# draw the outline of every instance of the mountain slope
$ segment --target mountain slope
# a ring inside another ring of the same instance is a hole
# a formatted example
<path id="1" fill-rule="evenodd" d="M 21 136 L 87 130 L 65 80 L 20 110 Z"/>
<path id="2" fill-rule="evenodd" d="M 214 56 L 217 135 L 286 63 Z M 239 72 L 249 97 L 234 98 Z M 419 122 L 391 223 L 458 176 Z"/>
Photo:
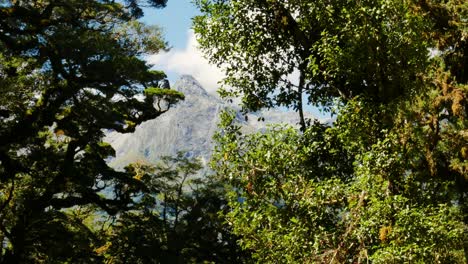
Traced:
<path id="1" fill-rule="evenodd" d="M 212 137 L 217 128 L 219 113 L 228 106 L 232 108 L 232 105 L 228 105 L 217 97 L 206 92 L 203 88 L 192 76 L 184 75 L 176 82 L 173 88 L 184 93 L 186 99 L 158 118 L 141 124 L 132 134 L 122 134 L 115 132 L 111 132 L 107 135 L 105 140 L 111 144 L 116 151 L 116 157 L 110 160 L 110 166 L 121 169 L 129 163 L 137 161 L 154 163 L 162 156 L 169 155 L 174 155 L 179 151 L 185 151 L 187 156 L 200 157 L 204 163 L 209 160 L 213 146 Z M 298 113 L 275 111 L 271 110 L 261 113 L 267 121 L 262 123 L 257 120 L 260 114 L 249 114 L 248 122 L 241 118 L 246 131 L 254 131 L 264 128 L 267 123 L 281 123 L 298 124 Z"/>

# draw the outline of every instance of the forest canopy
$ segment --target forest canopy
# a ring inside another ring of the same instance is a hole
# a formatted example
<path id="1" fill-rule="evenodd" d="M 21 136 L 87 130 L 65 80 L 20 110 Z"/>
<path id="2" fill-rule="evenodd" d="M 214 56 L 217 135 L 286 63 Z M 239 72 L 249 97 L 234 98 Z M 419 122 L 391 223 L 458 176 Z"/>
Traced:
<path id="1" fill-rule="evenodd" d="M 164 8 L 167 0 L 2 0 L 0 4 L 0 221 L 0 263 L 404 263 L 466 263 L 468 256 L 468 210 L 467 206 L 468 156 L 468 2 L 460 0 L 445 1 L 431 0 L 287 0 L 195 0 L 200 13 L 192 22 L 198 42 L 207 59 L 224 70 L 226 75 L 219 93 L 223 98 L 240 98 L 244 112 L 272 108 L 293 109 L 299 116 L 299 127 L 277 124 L 257 133 L 245 133 L 237 113 L 229 110 L 222 113 L 211 163 L 211 175 L 196 175 L 203 165 L 181 153 L 154 163 L 136 162 L 118 171 L 107 163 L 116 151 L 102 139 L 108 131 L 131 133 L 143 122 L 157 118 L 186 96 L 169 88 L 166 73 L 155 69 L 143 59 L 146 55 L 169 50 L 160 28 L 141 23 L 145 8 Z M 305 118 L 304 110 L 312 105 L 335 116 L 334 122 L 326 124 Z"/>
<path id="2" fill-rule="evenodd" d="M 78 217 L 81 207 L 91 207 L 111 216 L 134 207 L 134 197 L 147 188 L 129 172 L 116 171 L 106 164 L 106 159 L 115 154 L 111 146 L 102 141 L 106 129 L 125 133 L 131 132 L 142 122 L 157 117 L 168 110 L 155 107 L 161 99 L 170 105 L 183 98 L 182 94 L 166 89 L 159 89 L 157 94 L 147 92 L 143 99 L 137 98 L 147 90 L 154 91 L 166 77 L 163 72 L 150 70 L 151 66 L 141 59 L 142 55 L 161 51 L 167 47 L 159 28 L 145 25 L 136 20 L 142 15 L 138 0 L 126 2 L 83 0 L 51 1 L 36 0 L 32 1 L 0 1 L 0 231 L 2 246 L 0 260 L 4 263 L 34 263 L 38 262 L 57 263 L 90 263 L 99 259 L 94 249 L 100 241 Z M 157 7 L 163 7 L 166 1 L 146 1 Z"/>
<path id="3" fill-rule="evenodd" d="M 280 259 L 290 263 L 407 263 L 465 263 L 468 255 L 467 239 L 468 123 L 467 93 L 468 5 L 465 1 L 419 1 L 385 0 L 378 1 L 230 0 L 223 1 L 199 0 L 197 4 L 203 13 L 195 19 L 194 27 L 201 47 L 210 61 L 224 68 L 227 74 L 220 94 L 225 97 L 240 96 L 246 111 L 282 106 L 293 107 L 301 117 L 301 132 L 290 127 L 274 126 L 264 132 L 244 135 L 233 113 L 225 113 L 216 138 L 218 143 L 212 164 L 218 176 L 231 184 L 231 192 L 227 195 L 232 209 L 225 216 L 244 248 L 251 250 L 256 261 L 274 263 Z M 309 104 L 321 106 L 337 116 L 332 126 L 304 119 L 304 106 Z"/>

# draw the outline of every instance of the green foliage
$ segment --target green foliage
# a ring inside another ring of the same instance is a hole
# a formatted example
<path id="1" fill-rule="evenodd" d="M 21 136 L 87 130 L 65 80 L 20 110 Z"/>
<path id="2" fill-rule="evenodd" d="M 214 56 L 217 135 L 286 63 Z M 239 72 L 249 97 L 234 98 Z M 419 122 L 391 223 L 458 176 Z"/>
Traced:
<path id="1" fill-rule="evenodd" d="M 102 142 L 105 130 L 113 130 L 124 133 L 131 132 L 142 122 L 157 117 L 167 110 L 155 109 L 154 104 L 162 100 L 174 103 L 183 97 L 177 93 L 144 95 L 143 87 L 156 87 L 166 77 L 163 72 L 154 71 L 141 59 L 145 54 L 159 51 L 166 48 L 159 28 L 147 26 L 136 20 L 139 16 L 137 1 L 98 1 L 88 0 L 52 1 L 37 0 L 33 1 L 2 1 L 0 8 L 0 226 L 1 243 L 0 262 L 7 263 L 71 263 L 90 263 L 99 259 L 93 250 L 94 246 L 99 240 L 88 228 L 65 211 L 77 208 L 92 206 L 102 214 L 114 215 L 133 206 L 135 195 L 145 189 L 144 183 L 133 178 L 132 173 L 116 171 L 106 165 L 106 159 L 115 154 L 111 146 Z M 147 1 L 160 8 L 167 1 Z"/>
<path id="2" fill-rule="evenodd" d="M 229 121 L 217 138 L 219 145 L 214 158 L 214 169 L 235 187 L 229 195 L 229 204 L 234 209 L 227 214 L 227 221 L 233 225 L 235 234 L 241 235 L 241 244 L 244 248 L 252 250 L 255 258 L 262 262 L 274 262 L 278 260 L 285 262 L 296 262 L 313 261 L 317 255 L 338 239 L 333 234 L 340 228 L 334 225 L 340 221 L 339 214 L 335 214 L 334 208 L 339 209 L 344 203 L 345 179 L 329 175 L 335 168 L 324 159 L 317 167 L 307 165 L 312 160 L 308 156 L 317 150 L 324 154 L 332 154 L 336 149 L 328 149 L 313 138 L 323 136 L 323 125 L 317 124 L 317 129 L 303 136 L 291 127 L 272 127 L 263 133 L 243 135 Z M 323 175 L 323 179 L 314 179 L 314 175 Z"/>
<path id="3" fill-rule="evenodd" d="M 226 216 L 243 247 L 253 251 L 253 256 L 260 262 L 276 262 L 280 260 L 287 263 L 308 262 L 364 262 L 369 259 L 376 263 L 401 262 L 419 262 L 464 263 L 464 243 L 466 239 L 465 202 L 466 189 L 459 189 L 464 175 L 453 169 L 432 174 L 430 166 L 425 166 L 430 158 L 424 148 L 402 144 L 401 140 L 427 144 L 430 137 L 412 132 L 402 133 L 402 128 L 395 126 L 392 130 L 378 131 L 373 111 L 359 101 L 350 103 L 340 110 L 340 116 L 332 128 L 316 123 L 303 133 L 289 127 L 272 127 L 261 133 L 243 135 L 230 114 L 224 114 L 221 131 L 216 137 L 218 144 L 214 158 L 213 167 L 221 178 L 231 183 L 233 187 L 227 198 L 232 209 Z M 447 167 L 446 155 L 450 152 L 438 155 L 436 163 Z M 420 130 L 421 126 L 414 123 L 411 129 Z M 442 138 L 440 144 L 446 144 L 448 139 Z M 410 109 L 402 109 L 404 113 L 410 114 Z"/>
<path id="4" fill-rule="evenodd" d="M 103 247 L 100 253 L 113 263 L 232 263 L 240 262 L 248 256 L 246 252 L 242 252 L 236 243 L 236 238 L 218 214 L 220 210 L 227 210 L 223 195 L 225 190 L 221 183 L 208 176 L 201 177 L 196 175 L 201 166 L 199 161 L 186 158 L 182 152 L 175 157 L 164 157 L 161 163 L 155 166 L 140 164 L 133 164 L 129 169 L 134 173 L 134 177 L 143 182 L 148 189 L 138 197 L 138 206 L 118 216 L 105 239 Z"/>
<path id="5" fill-rule="evenodd" d="M 421 16 L 413 15 L 410 1 L 397 0 L 361 1 L 338 0 L 334 1 L 307 1 L 250 0 L 222 1 L 200 0 L 196 2 L 203 14 L 195 18 L 194 28 L 201 46 L 210 61 L 226 69 L 227 77 L 224 81 L 226 90 L 221 93 L 225 96 L 242 96 L 244 106 L 249 110 L 257 110 L 263 107 L 288 106 L 301 110 L 303 96 L 307 98 L 309 103 L 330 105 L 331 99 L 338 97 L 345 100 L 361 95 L 367 96 L 378 102 L 390 102 L 401 96 L 411 96 L 420 82 L 419 75 L 426 65 L 428 43 L 421 32 L 429 28 L 429 23 Z M 291 79 L 297 72 L 300 77 L 296 80 Z"/>
<path id="6" fill-rule="evenodd" d="M 275 106 L 292 106 L 300 111 L 304 93 L 310 103 L 324 103 L 338 115 L 332 126 L 301 122 L 301 133 L 290 127 L 273 126 L 261 133 L 243 135 L 232 114 L 223 114 L 219 132 L 215 138 L 218 143 L 213 159 L 213 167 L 219 177 L 230 183 L 229 204 L 232 209 L 225 216 L 245 249 L 251 250 L 257 262 L 321 263 L 466 263 L 468 254 L 467 239 L 468 210 L 467 203 L 467 139 L 468 96 L 466 72 L 467 22 L 468 7 L 465 1 L 404 1 L 400 0 L 364 1 L 289 1 L 263 0 L 216 1 L 200 0 L 198 4 L 203 14 L 195 19 L 195 32 L 209 60 L 228 69 L 225 83 L 232 91 L 222 91 L 223 95 L 242 96 L 245 107 L 252 110 Z M 299 85 L 287 79 L 295 70 L 299 72 Z"/>
<path id="7" fill-rule="evenodd" d="M 152 87 L 150 87 L 146 89 L 145 88 L 144 93 L 147 97 L 152 96 L 156 96 L 156 97 L 172 99 L 175 101 L 184 99 L 184 96 L 181 92 L 173 90 L 167 89 L 158 88 Z"/>

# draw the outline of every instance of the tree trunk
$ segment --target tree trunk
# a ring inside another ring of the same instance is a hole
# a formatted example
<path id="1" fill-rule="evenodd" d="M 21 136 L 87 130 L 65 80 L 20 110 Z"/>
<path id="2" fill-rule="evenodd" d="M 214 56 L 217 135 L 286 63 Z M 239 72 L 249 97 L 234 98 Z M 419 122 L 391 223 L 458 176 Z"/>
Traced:
<path id="1" fill-rule="evenodd" d="M 302 100 L 304 84 L 305 82 L 305 75 L 304 71 L 301 66 L 300 71 L 299 83 L 298 90 L 298 106 L 297 106 L 299 114 L 300 120 L 299 119 L 300 124 L 300 128 L 303 133 L 306 129 L 306 124 L 304 116 L 303 107 L 303 100 Z"/>

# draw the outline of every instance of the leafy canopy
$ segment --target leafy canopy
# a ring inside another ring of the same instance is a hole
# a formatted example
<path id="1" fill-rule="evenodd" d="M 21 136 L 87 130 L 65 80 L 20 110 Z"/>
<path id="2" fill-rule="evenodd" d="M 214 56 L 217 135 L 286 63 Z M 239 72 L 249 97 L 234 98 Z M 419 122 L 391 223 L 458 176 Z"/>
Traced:
<path id="1" fill-rule="evenodd" d="M 231 184 L 231 190 L 227 197 L 231 208 L 226 217 L 243 247 L 253 252 L 254 259 L 261 263 L 368 263 L 465 263 L 468 255 L 466 246 L 468 214 L 467 202 L 468 160 L 467 152 L 468 110 L 467 58 L 466 51 L 468 36 L 466 24 L 468 11 L 467 1 L 345 1 L 301 1 L 251 0 L 222 1 L 199 0 L 198 4 L 203 14 L 195 19 L 195 30 L 207 57 L 227 70 L 226 89 L 221 95 L 241 96 L 246 109 L 255 110 L 263 107 L 292 106 L 301 111 L 304 96 L 313 104 L 322 103 L 334 110 L 337 117 L 332 125 L 301 121 L 302 133 L 291 127 L 273 126 L 261 133 L 243 134 L 232 113 L 223 114 L 212 164 L 218 176 Z M 295 71 L 299 73 L 299 82 L 289 79 Z"/>
<path id="2" fill-rule="evenodd" d="M 410 95 L 414 92 L 419 80 L 418 76 L 426 65 L 428 43 L 420 33 L 427 29 L 427 20 L 414 14 L 411 1 L 356 1 L 340 0 L 328 1 L 226 0 L 217 1 L 201 0 L 195 1 L 203 14 L 195 18 L 194 28 L 201 46 L 210 61 L 225 68 L 228 77 L 223 81 L 226 88 L 220 93 L 225 96 L 241 96 L 246 109 L 255 111 L 263 107 L 288 106 L 299 110 L 306 103 L 330 105 L 331 99 L 337 97 L 347 100 L 355 96 L 366 95 L 379 102 L 388 102 L 399 96 Z M 303 97 L 308 100 L 302 102 Z"/>
<path id="3" fill-rule="evenodd" d="M 111 146 L 101 141 L 106 130 L 113 130 L 124 133 L 132 132 L 141 122 L 158 117 L 183 96 L 168 89 L 158 89 L 156 93 L 143 93 L 159 88 L 166 76 L 163 72 L 150 70 L 151 66 L 141 59 L 143 55 L 166 49 L 166 43 L 162 40 L 160 28 L 143 25 L 136 19 L 141 16 L 140 1 L 49 0 L 19 1 L 0 2 L 0 208 L 0 239 L 2 243 L 0 261 L 6 263 L 35 262 L 60 263 L 66 262 L 81 263 L 91 263 L 100 259 L 93 250 L 96 238 L 86 227 L 64 211 L 91 204 L 100 210 L 102 214 L 114 215 L 122 210 L 130 210 L 134 205 L 134 198 L 145 188 L 144 184 L 134 178 L 130 172 L 115 171 L 106 164 L 106 159 L 115 154 Z M 167 1 L 145 1 L 154 7 L 163 7 Z M 157 107 L 162 99 L 167 103 L 164 108 Z"/>

